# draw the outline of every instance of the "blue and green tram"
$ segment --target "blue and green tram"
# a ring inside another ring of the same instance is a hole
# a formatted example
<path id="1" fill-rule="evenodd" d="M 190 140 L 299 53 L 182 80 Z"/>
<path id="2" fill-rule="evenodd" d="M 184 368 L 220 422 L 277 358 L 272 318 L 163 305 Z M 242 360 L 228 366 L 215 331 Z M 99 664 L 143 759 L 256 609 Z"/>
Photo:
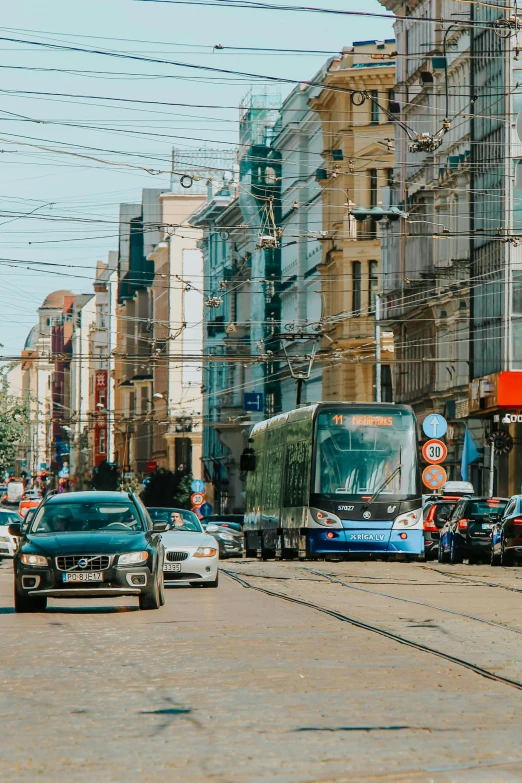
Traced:
<path id="1" fill-rule="evenodd" d="M 322 402 L 296 409 L 255 424 L 250 435 L 250 457 L 248 466 L 244 531 L 246 556 L 301 558 L 354 555 L 364 553 L 420 555 L 424 552 L 421 485 L 418 461 L 417 421 L 410 406 L 387 403 L 330 403 Z"/>

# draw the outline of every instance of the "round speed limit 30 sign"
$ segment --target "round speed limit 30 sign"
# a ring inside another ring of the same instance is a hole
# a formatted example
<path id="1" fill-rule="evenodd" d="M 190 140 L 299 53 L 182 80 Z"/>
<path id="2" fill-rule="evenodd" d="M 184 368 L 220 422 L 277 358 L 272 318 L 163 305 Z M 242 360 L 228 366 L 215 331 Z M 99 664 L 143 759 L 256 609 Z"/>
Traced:
<path id="1" fill-rule="evenodd" d="M 441 441 L 436 439 L 432 439 L 423 444 L 422 450 L 422 456 L 425 461 L 431 464 L 438 464 L 442 462 L 446 459 L 448 451 L 446 445 Z"/>

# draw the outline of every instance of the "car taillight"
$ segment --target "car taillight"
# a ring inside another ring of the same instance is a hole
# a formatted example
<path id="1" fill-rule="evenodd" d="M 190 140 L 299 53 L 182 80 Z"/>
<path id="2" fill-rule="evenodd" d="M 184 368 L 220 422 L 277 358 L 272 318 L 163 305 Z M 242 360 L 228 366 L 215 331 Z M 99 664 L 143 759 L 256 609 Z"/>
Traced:
<path id="1" fill-rule="evenodd" d="M 461 518 L 458 522 L 458 528 L 461 530 L 467 530 L 468 528 L 468 524 L 469 520 L 465 518 Z"/>
<path id="2" fill-rule="evenodd" d="M 436 507 L 432 506 L 429 511 L 426 519 L 423 526 L 425 531 L 438 532 L 438 529 L 435 523 L 434 519 L 436 511 Z"/>

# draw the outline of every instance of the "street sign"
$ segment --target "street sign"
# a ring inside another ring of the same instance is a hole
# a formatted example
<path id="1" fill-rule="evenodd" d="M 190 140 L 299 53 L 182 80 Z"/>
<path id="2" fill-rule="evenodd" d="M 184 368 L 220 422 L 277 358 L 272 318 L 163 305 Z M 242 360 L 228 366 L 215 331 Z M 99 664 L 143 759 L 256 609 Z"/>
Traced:
<path id="1" fill-rule="evenodd" d="M 199 517 L 197 518 L 201 518 L 204 515 L 201 513 L 201 509 L 198 507 L 193 507 L 192 510 L 192 512 L 196 514 Z"/>
<path id="2" fill-rule="evenodd" d="M 197 492 L 198 493 L 194 493 L 191 497 L 191 502 L 193 506 L 198 507 L 202 506 L 205 501 L 205 497 L 203 493 Z"/>
<path id="3" fill-rule="evenodd" d="M 447 430 L 447 422 L 445 418 L 438 414 L 429 414 L 424 420 L 422 426 L 424 434 L 431 439 L 437 439 L 443 437 Z"/>
<path id="4" fill-rule="evenodd" d="M 422 449 L 422 456 L 425 461 L 431 464 L 438 464 L 442 462 L 446 459 L 448 451 L 446 445 L 441 441 L 432 439 L 423 444 Z"/>
<path id="5" fill-rule="evenodd" d="M 200 479 L 194 479 L 191 483 L 191 488 L 192 492 L 196 493 L 200 493 L 204 492 L 205 488 L 205 483 Z"/>
<path id="6" fill-rule="evenodd" d="M 250 412 L 262 412 L 264 409 L 264 394 L 256 392 L 244 392 L 244 410 Z"/>
<path id="7" fill-rule="evenodd" d="M 157 462 L 155 461 L 147 461 L 146 466 L 147 472 L 149 473 L 153 473 L 156 471 L 157 467 Z"/>
<path id="8" fill-rule="evenodd" d="M 206 502 L 201 506 L 200 510 L 202 515 L 204 516 L 208 516 L 212 514 L 213 508 L 211 504 L 207 502 Z"/>
<path id="9" fill-rule="evenodd" d="M 438 465 L 429 465 L 423 470 L 422 478 L 424 485 L 433 490 L 439 489 L 443 486 L 447 479 L 447 475 L 445 469 Z"/>

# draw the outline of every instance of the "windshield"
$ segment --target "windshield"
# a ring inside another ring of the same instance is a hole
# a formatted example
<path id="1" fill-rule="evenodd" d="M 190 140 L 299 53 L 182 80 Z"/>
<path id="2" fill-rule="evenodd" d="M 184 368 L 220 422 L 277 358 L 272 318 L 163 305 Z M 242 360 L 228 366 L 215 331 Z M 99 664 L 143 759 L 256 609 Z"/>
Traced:
<path id="1" fill-rule="evenodd" d="M 196 514 L 188 510 L 171 508 L 147 508 L 149 514 L 154 522 L 159 521 L 164 521 L 168 523 L 171 531 L 179 531 L 202 532 L 202 527 Z"/>
<path id="2" fill-rule="evenodd" d="M 417 443 L 414 417 L 409 411 L 387 410 L 382 414 L 377 408 L 357 409 L 350 411 L 345 410 L 319 413 L 316 426 L 315 492 L 320 494 L 352 496 L 368 499 L 380 490 L 378 498 L 393 499 L 419 495 L 417 480 Z"/>
<path id="3" fill-rule="evenodd" d="M 474 520 L 484 518 L 496 517 L 501 515 L 507 505 L 508 501 L 496 501 L 485 500 L 481 501 L 475 501 L 468 503 L 466 513 L 469 518 Z"/>
<path id="4" fill-rule="evenodd" d="M 145 530 L 144 525 L 137 515 L 135 507 L 129 502 L 108 503 L 102 502 L 89 501 L 87 502 L 63 502 L 45 505 L 38 510 L 32 522 L 30 532 L 32 534 L 92 532 L 127 532 L 132 533 Z"/>

